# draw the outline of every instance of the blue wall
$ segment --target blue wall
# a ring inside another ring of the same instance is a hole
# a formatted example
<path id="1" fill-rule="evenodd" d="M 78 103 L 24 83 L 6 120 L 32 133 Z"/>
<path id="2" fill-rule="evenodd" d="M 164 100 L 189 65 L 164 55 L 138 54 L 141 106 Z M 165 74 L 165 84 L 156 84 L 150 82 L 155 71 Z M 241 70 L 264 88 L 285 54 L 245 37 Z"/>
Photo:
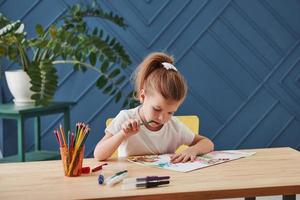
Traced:
<path id="1" fill-rule="evenodd" d="M 128 76 L 145 55 L 153 51 L 163 50 L 175 55 L 176 65 L 187 79 L 189 86 L 189 92 L 185 102 L 177 114 L 195 114 L 201 117 L 201 132 L 215 142 L 217 149 L 230 149 L 287 146 L 300 149 L 300 24 L 300 0 L 171 0 L 116 0 L 112 1 L 101 1 L 104 8 L 115 12 L 124 17 L 129 27 L 127 31 L 117 28 L 106 22 L 92 19 L 91 24 L 103 28 L 116 37 L 126 48 L 132 59 L 133 63 L 130 68 L 122 72 Z M 73 71 L 72 67 L 57 66 L 60 76 L 59 88 L 54 100 L 62 100 L 77 101 L 77 105 L 72 108 L 71 118 L 73 126 L 77 121 L 83 121 L 91 124 L 92 130 L 87 142 L 88 146 L 85 156 L 92 156 L 93 149 L 97 142 L 103 135 L 106 118 L 116 115 L 120 109 L 121 104 L 115 104 L 113 98 L 104 95 L 94 86 L 97 76 L 92 70 L 84 74 Z M 24 1 L 14 0 L 2 0 L 0 4 L 0 10 L 12 19 L 19 19 L 24 20 L 29 37 L 34 31 L 34 24 L 38 23 L 48 26 L 65 12 L 67 5 L 76 2 L 69 0 L 28 0 Z M 42 119 L 42 149 L 57 150 L 57 145 L 52 131 L 62 120 L 62 115 L 54 115 Z M 16 152 L 16 124 L 12 121 L 5 120 L 1 126 L 2 136 L 0 140 L 2 151 L 7 155 Z M 8 91 L 5 79 L 1 78 L 2 102 L 12 102 L 12 97 Z M 33 148 L 32 128 L 28 120 L 27 129 L 26 146 L 28 151 Z M 127 92 L 131 87 L 129 80 L 122 86 Z M 16 67 L 5 62 L 1 65 L 6 69 Z"/>

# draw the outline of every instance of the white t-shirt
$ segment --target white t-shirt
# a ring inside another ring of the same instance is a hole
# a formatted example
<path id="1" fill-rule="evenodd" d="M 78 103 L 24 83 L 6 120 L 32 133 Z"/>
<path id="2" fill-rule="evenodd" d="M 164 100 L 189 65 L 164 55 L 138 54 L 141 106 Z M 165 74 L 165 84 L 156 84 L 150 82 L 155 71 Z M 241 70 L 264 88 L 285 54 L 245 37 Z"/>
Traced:
<path id="1" fill-rule="evenodd" d="M 135 155 L 160 154 L 170 153 L 174 153 L 179 146 L 183 144 L 190 145 L 194 139 L 195 135 L 192 131 L 176 118 L 177 117 L 172 116 L 170 120 L 166 123 L 163 126 L 160 130 L 156 131 L 152 131 L 148 130 L 145 126 L 140 126 L 140 131 L 136 134 L 129 137 L 128 139 L 124 140 L 118 148 L 118 157 L 125 157 Z M 140 119 L 138 112 L 138 107 L 127 110 L 123 110 L 114 118 L 109 126 L 105 130 L 106 133 L 117 134 L 120 132 L 122 124 L 128 119 Z"/>

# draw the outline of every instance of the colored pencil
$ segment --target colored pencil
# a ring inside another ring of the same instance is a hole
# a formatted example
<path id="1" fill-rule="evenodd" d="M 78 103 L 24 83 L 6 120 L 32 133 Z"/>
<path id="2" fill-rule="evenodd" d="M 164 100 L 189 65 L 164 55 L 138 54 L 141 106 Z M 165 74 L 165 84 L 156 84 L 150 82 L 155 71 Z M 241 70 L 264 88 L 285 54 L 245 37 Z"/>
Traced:
<path id="1" fill-rule="evenodd" d="M 65 172 L 67 176 L 72 176 L 77 174 L 77 171 L 73 171 L 76 169 L 77 170 L 79 166 L 78 167 L 78 162 L 79 162 L 81 158 L 80 157 L 81 152 L 89 133 L 90 129 L 88 125 L 84 123 L 80 122 L 76 123 L 75 130 L 76 128 L 75 133 L 68 130 L 67 135 L 65 135 L 65 131 L 60 123 L 59 129 L 55 129 L 54 132 L 55 135 L 60 147 L 63 148 L 62 159 L 66 159 L 66 162 L 64 166 Z"/>
<path id="2" fill-rule="evenodd" d="M 67 146 L 66 140 L 66 136 L 63 129 L 62 125 L 60 123 L 60 129 L 63 141 L 64 146 Z"/>

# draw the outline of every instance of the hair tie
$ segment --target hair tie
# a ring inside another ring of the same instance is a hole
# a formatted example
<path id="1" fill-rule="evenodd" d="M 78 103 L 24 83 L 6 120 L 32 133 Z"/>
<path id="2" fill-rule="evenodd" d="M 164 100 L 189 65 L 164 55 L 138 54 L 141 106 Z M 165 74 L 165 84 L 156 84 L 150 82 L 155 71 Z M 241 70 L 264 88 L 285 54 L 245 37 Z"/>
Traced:
<path id="1" fill-rule="evenodd" d="M 175 71 L 178 71 L 176 67 L 172 64 L 167 62 L 163 62 L 162 64 L 164 68 L 168 70 L 171 69 Z"/>

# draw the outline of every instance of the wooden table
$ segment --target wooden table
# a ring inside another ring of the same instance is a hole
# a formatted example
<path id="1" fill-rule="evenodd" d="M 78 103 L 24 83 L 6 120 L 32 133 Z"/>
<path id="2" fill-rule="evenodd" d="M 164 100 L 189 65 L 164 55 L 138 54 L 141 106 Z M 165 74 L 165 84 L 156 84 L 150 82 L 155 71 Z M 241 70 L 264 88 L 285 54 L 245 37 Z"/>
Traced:
<path id="1" fill-rule="evenodd" d="M 300 153 L 290 148 L 271 148 L 267 149 L 254 149 L 257 153 L 250 157 L 241 159 L 186 173 L 182 173 L 178 172 L 144 166 L 128 162 L 124 160 L 110 160 L 102 172 L 105 176 L 112 175 L 114 172 L 127 169 L 130 177 L 153 175 L 167 175 L 171 176 L 170 185 L 165 187 L 134 190 L 122 190 L 120 184 L 110 188 L 105 186 L 99 185 L 97 180 L 99 172 L 97 173 L 70 178 L 63 175 L 62 164 L 60 160 L 52 161 L 0 164 L 0 199 L 100 199 L 104 198 L 113 199 L 175 199 L 196 199 L 223 198 L 246 197 L 274 195 L 290 195 L 289 198 L 295 198 L 294 194 L 300 194 Z M 101 164 L 92 159 L 84 159 L 84 166 L 94 167 Z"/>

